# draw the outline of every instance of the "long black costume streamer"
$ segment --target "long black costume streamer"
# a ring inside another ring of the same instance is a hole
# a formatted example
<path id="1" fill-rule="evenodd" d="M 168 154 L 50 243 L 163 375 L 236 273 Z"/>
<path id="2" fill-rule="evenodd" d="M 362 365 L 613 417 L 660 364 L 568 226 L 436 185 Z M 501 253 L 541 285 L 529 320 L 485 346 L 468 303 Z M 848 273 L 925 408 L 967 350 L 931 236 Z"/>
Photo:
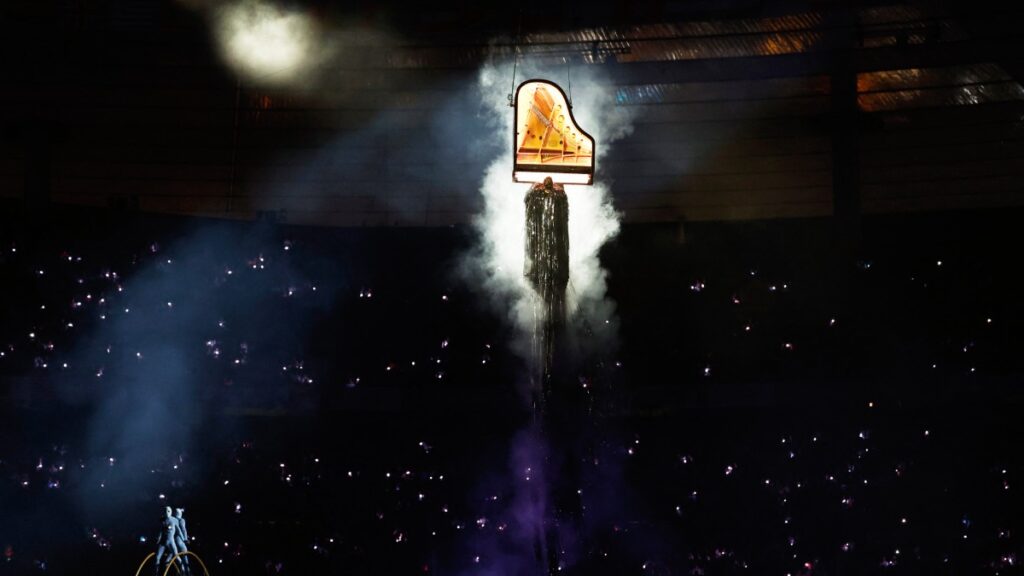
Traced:
<path id="1" fill-rule="evenodd" d="M 545 400 L 550 396 L 556 345 L 566 324 L 566 289 L 569 278 L 568 201 L 563 186 L 552 183 L 549 177 L 543 183 L 535 184 L 525 196 L 526 222 L 524 275 L 538 297 L 534 308 L 535 322 L 533 338 L 534 358 L 537 364 L 535 373 L 537 380 L 534 386 L 534 407 L 539 416 L 544 412 Z"/>

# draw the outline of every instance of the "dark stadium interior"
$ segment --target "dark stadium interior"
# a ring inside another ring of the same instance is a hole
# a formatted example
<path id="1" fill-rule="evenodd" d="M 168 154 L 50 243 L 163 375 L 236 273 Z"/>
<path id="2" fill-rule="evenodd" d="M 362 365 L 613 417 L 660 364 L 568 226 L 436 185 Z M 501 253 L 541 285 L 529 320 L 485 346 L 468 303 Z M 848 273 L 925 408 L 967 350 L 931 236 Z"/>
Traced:
<path id="1" fill-rule="evenodd" d="M 1019 9 L 983 2 L 600 1 L 494 5 L 434 0 L 411 9 L 402 3 L 245 0 L 70 1 L 0 5 L 0 45 L 9 56 L 0 89 L 0 574 L 129 574 L 154 548 L 164 506 L 184 506 L 193 549 L 211 574 L 668 575 L 1015 574 L 1024 553 L 1019 480 L 1024 472 L 1021 227 L 1024 211 L 1024 47 Z M 581 118 L 598 123 L 597 186 L 570 200 L 569 214 L 602 235 L 569 287 L 579 304 L 570 317 L 557 413 L 537 427 L 515 298 L 484 281 L 476 268 L 494 231 L 492 172 L 504 179 L 508 136 L 490 115 L 514 82 L 536 69 L 567 85 Z M 228 15 L 238 6 L 303 17 L 297 42 L 320 58 L 255 72 L 222 35 L 240 34 Z M 558 520 L 557 550 L 539 554 L 533 528 Z M 590 212 L 604 201 L 613 215 Z"/>

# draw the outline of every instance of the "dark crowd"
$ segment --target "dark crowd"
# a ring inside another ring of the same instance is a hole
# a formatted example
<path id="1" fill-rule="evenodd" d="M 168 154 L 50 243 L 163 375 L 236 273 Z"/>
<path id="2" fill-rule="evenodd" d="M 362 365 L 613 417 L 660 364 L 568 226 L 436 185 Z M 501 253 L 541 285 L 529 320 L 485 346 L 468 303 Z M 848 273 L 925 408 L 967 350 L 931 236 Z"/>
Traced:
<path id="1" fill-rule="evenodd" d="M 133 573 L 155 544 L 165 506 L 185 508 L 190 544 L 212 574 L 402 574 L 513 575 L 537 573 L 529 524 L 538 520 L 529 496 L 567 489 L 561 472 L 570 468 L 580 511 L 561 523 L 557 570 L 567 574 L 779 574 L 1011 574 L 1020 572 L 1022 453 L 1021 275 L 1015 254 L 1017 212 L 869 217 L 853 257 L 836 248 L 828 220 L 628 225 L 602 253 L 614 315 L 614 341 L 588 348 L 586 319 L 573 320 L 583 336 L 572 381 L 580 403 L 569 436 L 537 435 L 523 400 L 526 376 L 504 313 L 460 272 L 474 235 L 470 228 L 332 230 L 71 210 L 41 224 L 5 214 L 0 253 L 0 574 Z"/>

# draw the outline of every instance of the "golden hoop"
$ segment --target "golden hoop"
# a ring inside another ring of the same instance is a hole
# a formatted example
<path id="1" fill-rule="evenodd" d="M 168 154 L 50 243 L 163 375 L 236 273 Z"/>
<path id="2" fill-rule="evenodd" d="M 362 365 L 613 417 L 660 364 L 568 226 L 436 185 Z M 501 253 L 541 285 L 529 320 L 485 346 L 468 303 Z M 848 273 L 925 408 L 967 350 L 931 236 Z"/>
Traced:
<path id="1" fill-rule="evenodd" d="M 192 556 L 197 560 L 201 567 L 205 576 L 209 576 L 209 573 L 204 563 L 198 555 L 190 551 L 186 551 L 173 555 L 171 562 L 165 570 L 163 576 L 167 576 L 169 574 L 170 568 L 173 565 L 179 574 L 181 570 L 177 565 L 180 557 L 186 556 Z"/>
<path id="2" fill-rule="evenodd" d="M 156 555 L 152 552 L 147 555 L 139 566 L 139 568 L 138 568 L 135 576 L 139 576 L 141 574 L 142 570 L 147 562 Z"/>
<path id="3" fill-rule="evenodd" d="M 139 576 L 143 568 L 148 561 L 156 555 L 152 552 L 145 557 L 143 561 L 140 565 L 137 571 L 135 576 Z M 180 573 L 180 569 L 175 566 L 177 572 Z M 171 561 L 173 564 L 173 559 Z M 169 565 L 168 568 L 169 571 Z M 165 573 L 166 575 L 166 570 Z"/>

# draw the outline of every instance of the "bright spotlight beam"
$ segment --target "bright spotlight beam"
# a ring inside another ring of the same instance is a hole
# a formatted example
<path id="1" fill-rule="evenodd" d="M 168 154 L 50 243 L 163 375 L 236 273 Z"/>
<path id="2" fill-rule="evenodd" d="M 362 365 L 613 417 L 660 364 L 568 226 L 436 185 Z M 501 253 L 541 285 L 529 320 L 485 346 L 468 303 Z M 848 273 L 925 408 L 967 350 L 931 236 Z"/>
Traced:
<path id="1" fill-rule="evenodd" d="M 287 82 L 297 78 L 312 61 L 312 55 L 317 34 L 316 25 L 310 16 L 301 12 L 285 9 L 263 0 L 243 0 L 223 7 L 217 16 L 216 36 L 225 58 L 237 71 L 253 80 L 275 83 Z"/>

